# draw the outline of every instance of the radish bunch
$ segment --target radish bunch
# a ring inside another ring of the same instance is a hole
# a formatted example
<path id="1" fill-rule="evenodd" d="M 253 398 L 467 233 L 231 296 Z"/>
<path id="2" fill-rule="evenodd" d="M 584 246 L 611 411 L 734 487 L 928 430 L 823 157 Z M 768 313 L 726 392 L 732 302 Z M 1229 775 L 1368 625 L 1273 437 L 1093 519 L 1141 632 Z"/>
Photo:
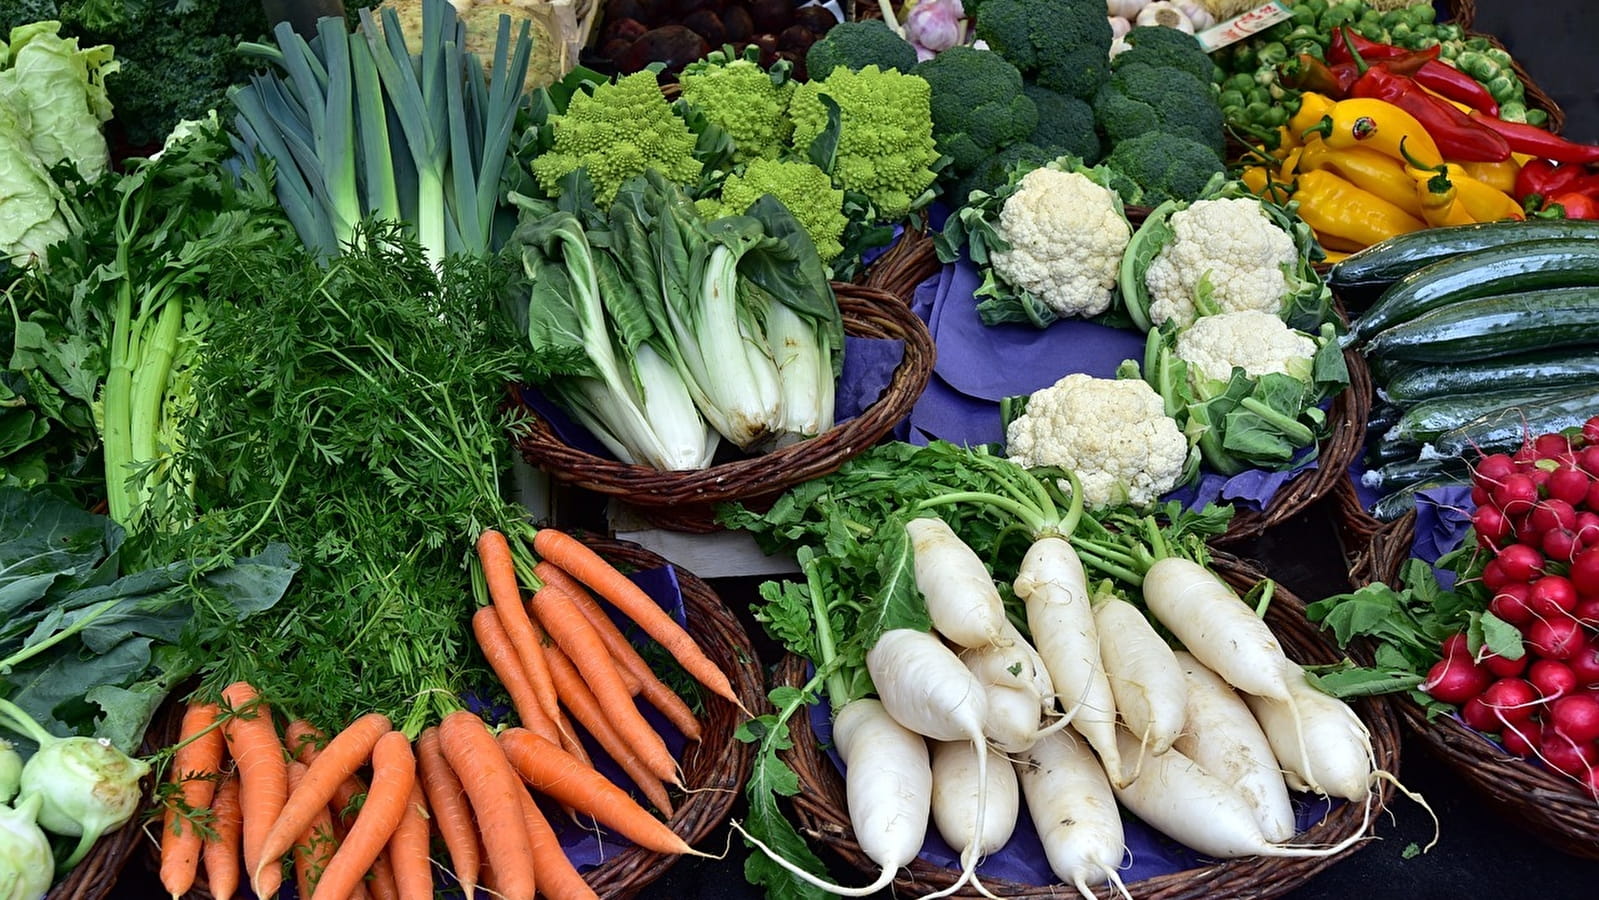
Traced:
<path id="1" fill-rule="evenodd" d="M 1479 549 L 1480 582 L 1489 594 L 1488 613 L 1520 631 L 1521 653 L 1500 655 L 1484 647 L 1474 654 L 1464 633 L 1452 635 L 1439 647 L 1443 658 L 1430 670 L 1422 688 L 1434 699 L 1459 706 L 1462 720 L 1475 730 L 1498 735 L 1506 750 L 1528 759 L 1533 757 L 1574 778 L 1599 798 L 1599 415 L 1586 422 L 1579 435 L 1546 434 L 1529 441 L 1516 454 L 1494 454 L 1481 458 L 1472 475 L 1473 525 Z"/>

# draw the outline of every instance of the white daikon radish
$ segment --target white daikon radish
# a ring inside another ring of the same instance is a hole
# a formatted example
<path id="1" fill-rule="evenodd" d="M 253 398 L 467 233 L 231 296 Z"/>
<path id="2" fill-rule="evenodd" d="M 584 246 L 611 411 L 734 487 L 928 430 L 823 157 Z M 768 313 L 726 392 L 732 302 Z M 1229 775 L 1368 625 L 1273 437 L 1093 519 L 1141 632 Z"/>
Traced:
<path id="1" fill-rule="evenodd" d="M 1104 597 L 1094 603 L 1095 625 L 1100 643 L 1101 660 L 1112 690 L 1116 708 L 1124 724 L 1152 754 L 1159 754 L 1170 748 L 1183 729 L 1186 714 L 1187 686 L 1175 654 L 1153 627 L 1143 613 L 1131 604 L 1116 597 Z"/>
<path id="2" fill-rule="evenodd" d="M 1185 651 L 1175 653 L 1188 687 L 1185 731 L 1171 746 L 1235 789 L 1250 807 L 1265 838 L 1274 843 L 1286 841 L 1296 833 L 1295 817 L 1287 786 L 1268 739 L 1244 700 L 1221 678 Z"/>
<path id="3" fill-rule="evenodd" d="M 1289 680 L 1292 704 L 1258 697 L 1245 697 L 1246 702 L 1261 726 L 1292 788 L 1357 801 L 1366 800 L 1374 774 L 1375 759 L 1368 729 L 1349 705 L 1312 687 L 1298 666 Z"/>
<path id="4" fill-rule="evenodd" d="M 1097 752 L 1113 782 L 1124 779 L 1115 734 L 1117 712 L 1111 687 L 1102 667 L 1099 642 L 1082 562 L 1069 543 L 1061 538 L 1047 537 L 1036 540 L 1025 554 L 1013 585 L 1014 593 L 1025 602 L 1033 644 L 1044 661 L 1062 707 L 1074 711 L 1071 726 L 1083 735 Z"/>
<path id="5" fill-rule="evenodd" d="M 1174 634 L 1190 653 L 1234 687 L 1247 693 L 1284 701 L 1289 699 L 1288 675 L 1296 670 L 1269 627 L 1228 585 L 1206 567 L 1176 556 L 1159 559 L 1145 574 L 1142 587 L 1146 605 L 1157 620 Z"/>
<path id="6" fill-rule="evenodd" d="M 933 823 L 947 844 L 962 854 L 975 842 L 979 859 L 1005 847 L 1012 835 L 1019 815 L 1019 792 L 1016 773 L 1008 761 L 991 749 L 983 751 L 989 755 L 986 765 L 986 788 L 978 779 L 979 768 L 976 750 L 968 742 L 931 742 Z M 974 822 L 973 810 L 980 797 L 984 799 L 983 833 L 975 836 L 971 830 Z"/>
<path id="7" fill-rule="evenodd" d="M 1052 872 L 1087 898 L 1096 897 L 1089 884 L 1108 879 L 1124 897 L 1129 896 L 1117 872 L 1126 852 L 1124 830 L 1108 777 L 1085 740 L 1064 731 L 1042 738 L 1014 765 L 1032 821 L 1039 836 Z"/>
<path id="8" fill-rule="evenodd" d="M 915 583 L 923 597 L 935 631 L 948 640 L 963 647 L 974 648 L 993 643 L 1000 639 L 1005 616 L 1002 602 L 989 571 L 975 552 L 960 539 L 943 519 L 935 517 L 911 519 L 904 527 L 913 549 Z"/>
<path id="9" fill-rule="evenodd" d="M 988 702 L 983 733 L 993 746 L 1006 753 L 1020 753 L 1029 748 L 1043 733 L 1063 727 L 1070 719 L 1066 716 L 1057 716 L 1049 726 L 1043 726 L 1043 719 L 1052 712 L 1054 689 L 1041 657 L 1021 633 L 1007 621 L 1002 639 L 993 645 L 961 651 L 960 659 L 983 687 Z"/>

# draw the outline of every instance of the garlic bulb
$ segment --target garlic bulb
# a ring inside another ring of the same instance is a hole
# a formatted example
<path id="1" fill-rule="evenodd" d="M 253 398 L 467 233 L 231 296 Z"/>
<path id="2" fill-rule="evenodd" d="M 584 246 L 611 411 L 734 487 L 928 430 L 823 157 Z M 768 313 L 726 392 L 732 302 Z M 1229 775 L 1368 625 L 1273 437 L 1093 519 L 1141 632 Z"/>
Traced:
<path id="1" fill-rule="evenodd" d="M 1172 3 L 1159 0 L 1146 6 L 1136 17 L 1136 26 L 1159 26 L 1175 28 L 1189 34 L 1194 34 L 1194 26 L 1187 16 Z"/>
<path id="2" fill-rule="evenodd" d="M 1107 0 L 1108 16 L 1130 20 L 1137 16 L 1143 8 L 1149 5 L 1150 0 Z"/>
<path id="3" fill-rule="evenodd" d="M 1131 45 L 1126 41 L 1125 37 L 1118 36 L 1114 38 L 1109 49 L 1108 58 L 1114 60 L 1118 55 L 1131 49 Z"/>
<path id="4" fill-rule="evenodd" d="M 1215 16 L 1201 3 L 1196 0 L 1174 0 L 1174 4 L 1189 20 L 1195 31 L 1201 31 L 1213 27 L 1217 22 Z"/>
<path id="5" fill-rule="evenodd" d="M 1132 29 L 1132 24 L 1128 19 L 1116 16 L 1109 16 L 1108 20 L 1111 27 L 1113 39 L 1119 38 L 1127 34 Z"/>

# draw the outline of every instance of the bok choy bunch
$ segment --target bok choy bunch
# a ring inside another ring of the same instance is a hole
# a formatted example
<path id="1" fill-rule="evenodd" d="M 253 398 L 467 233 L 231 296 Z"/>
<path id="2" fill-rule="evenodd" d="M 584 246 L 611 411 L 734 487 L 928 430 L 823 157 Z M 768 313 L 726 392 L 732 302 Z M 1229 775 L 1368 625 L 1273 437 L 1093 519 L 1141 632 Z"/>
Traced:
<path id="1" fill-rule="evenodd" d="M 622 460 L 669 470 L 709 466 L 720 438 L 756 453 L 821 433 L 833 426 L 834 386 L 842 363 L 843 329 L 837 302 L 811 239 L 785 207 L 767 194 L 741 215 L 705 220 L 682 189 L 654 171 L 624 183 L 607 209 L 598 207 L 583 170 L 564 178 L 557 201 L 510 195 L 522 218 L 510 244 L 522 261 L 526 293 L 513 312 L 526 324 L 540 386 Z"/>

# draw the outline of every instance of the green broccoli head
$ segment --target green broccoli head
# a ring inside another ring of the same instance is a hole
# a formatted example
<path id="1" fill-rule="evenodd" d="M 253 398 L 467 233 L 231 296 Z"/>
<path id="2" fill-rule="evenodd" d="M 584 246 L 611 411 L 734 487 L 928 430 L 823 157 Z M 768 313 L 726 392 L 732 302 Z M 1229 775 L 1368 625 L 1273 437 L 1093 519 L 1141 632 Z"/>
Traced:
<path id="1" fill-rule="evenodd" d="M 1111 63 L 1113 70 L 1129 64 L 1142 64 L 1175 68 L 1187 71 L 1201 81 L 1208 84 L 1212 79 L 1214 63 L 1194 37 L 1177 29 L 1160 26 L 1141 26 L 1133 28 L 1123 39 L 1131 48 L 1118 55 Z"/>
<path id="2" fill-rule="evenodd" d="M 959 175 L 970 171 L 1001 148 L 1028 137 L 1040 120 L 1033 101 L 1025 95 L 1019 70 L 994 52 L 957 45 L 917 65 L 911 72 L 927 80 L 931 88 L 932 129 L 939 150 L 952 158 L 952 170 Z"/>
<path id="3" fill-rule="evenodd" d="M 1095 96 L 1093 103 L 1096 119 L 1108 142 L 1113 146 L 1133 137 L 1149 132 L 1163 132 L 1184 136 L 1210 147 L 1218 157 L 1225 151 L 1222 114 L 1208 82 L 1202 82 L 1185 70 L 1133 63 L 1119 66 Z"/>
<path id="4" fill-rule="evenodd" d="M 793 128 L 785 113 L 795 84 L 778 74 L 771 73 L 749 58 L 728 58 L 724 53 L 716 52 L 685 67 L 679 77 L 683 100 L 700 111 L 711 121 L 727 132 L 734 142 L 734 160 L 740 162 L 758 158 L 776 158 L 785 147 Z"/>
<path id="5" fill-rule="evenodd" d="M 899 220 L 931 198 L 930 189 L 938 176 L 933 166 L 941 159 L 934 140 L 930 104 L 931 88 L 924 78 L 868 65 L 857 71 L 837 66 L 825 80 L 804 82 L 796 88 L 789 109 L 794 125 L 793 146 L 802 153 L 828 128 L 830 114 L 820 98 L 824 93 L 838 105 L 840 126 L 832 173 L 835 185 L 847 191 L 856 191 L 867 197 L 882 220 Z"/>
<path id="6" fill-rule="evenodd" d="M 1156 207 L 1170 198 L 1189 203 L 1198 199 L 1214 176 L 1225 171 L 1219 156 L 1209 146 L 1179 135 L 1155 131 L 1151 131 L 1117 143 L 1105 161 L 1105 165 L 1136 183 L 1143 191 L 1142 203 Z"/>
<path id="7" fill-rule="evenodd" d="M 693 155 L 697 139 L 682 118 L 676 114 L 661 92 L 656 75 L 646 69 L 597 86 L 592 94 L 580 91 L 573 95 L 567 112 L 549 117 L 554 137 L 552 148 L 532 160 L 531 169 L 543 190 L 552 196 L 558 193 L 561 179 L 578 168 L 586 169 L 594 187 L 596 201 L 603 207 L 610 203 L 622 183 L 653 168 L 669 181 L 682 185 L 697 181 L 704 166 Z"/>
<path id="8" fill-rule="evenodd" d="M 896 34 L 880 19 L 860 21 L 846 21 L 834 26 L 808 49 L 805 59 L 807 77 L 813 81 L 825 79 L 835 67 L 844 66 L 857 71 L 868 64 L 908 73 L 917 64 L 917 52 L 911 44 Z"/>
<path id="9" fill-rule="evenodd" d="M 1088 103 L 1078 98 L 1066 96 L 1036 85 L 1024 85 L 1024 94 L 1034 102 L 1038 112 L 1038 124 L 1028 139 L 1031 143 L 1050 151 L 1052 156 L 1071 154 L 1090 166 L 1101 158 L 1102 149 L 1096 129 L 1093 110 Z"/>
<path id="10" fill-rule="evenodd" d="M 1007 183 L 1013 173 L 1018 167 L 1035 168 L 1053 160 L 1059 154 L 1030 142 L 1023 141 L 1009 145 L 986 159 L 958 182 L 948 196 L 948 201 L 957 206 L 965 204 L 971 193 L 977 191 L 992 194 Z"/>
<path id="11" fill-rule="evenodd" d="M 843 252 L 841 238 L 849 222 L 843 211 L 844 191 L 834 189 L 827 173 L 809 162 L 758 159 L 751 162 L 743 172 L 730 175 L 722 185 L 719 200 L 703 199 L 697 202 L 697 209 L 708 219 L 744 214 L 762 195 L 771 194 L 788 209 L 810 237 L 823 264 L 829 263 Z"/>
<path id="12" fill-rule="evenodd" d="M 1087 100 L 1092 98 L 1108 76 L 1112 34 L 1104 5 L 1096 0 L 985 0 L 976 14 L 975 36 L 1017 67 L 1025 77 L 1050 90 Z"/>

